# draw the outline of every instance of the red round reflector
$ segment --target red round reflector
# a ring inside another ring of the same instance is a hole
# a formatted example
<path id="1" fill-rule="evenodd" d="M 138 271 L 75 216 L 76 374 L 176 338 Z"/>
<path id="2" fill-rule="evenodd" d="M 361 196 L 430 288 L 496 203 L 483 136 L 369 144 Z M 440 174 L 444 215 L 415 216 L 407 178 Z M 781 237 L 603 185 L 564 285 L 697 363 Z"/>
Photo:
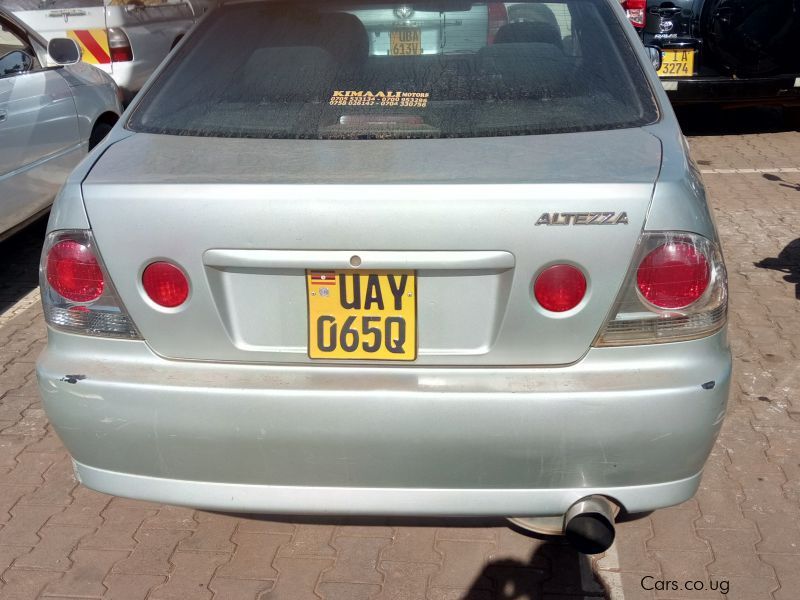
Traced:
<path id="1" fill-rule="evenodd" d="M 669 309 L 685 308 L 700 298 L 708 287 L 710 276 L 710 272 L 708 260 L 701 250 L 692 244 L 685 242 L 671 242 L 662 245 L 650 252 L 641 263 L 637 272 L 637 285 L 640 292 L 645 299 L 658 308 Z"/>
<path id="2" fill-rule="evenodd" d="M 579 269 L 573 266 L 565 264 L 558 264 L 547 268 L 539 274 L 534 285 L 534 295 L 541 306 L 550 312 L 564 312 L 572 309 L 578 305 L 585 295 L 587 286 L 585 277 Z"/>
<path id="3" fill-rule="evenodd" d="M 104 280 L 102 271 L 93 253 L 90 248 L 74 240 L 64 240 L 55 244 L 48 252 L 46 267 L 47 271 L 47 280 L 51 287 L 69 301 L 82 303 L 94 301 L 102 295 L 104 287 Z"/>
<path id="4" fill-rule="evenodd" d="M 174 265 L 166 262 L 155 262 L 146 267 L 142 276 L 142 283 L 145 291 L 153 302 L 163 307 L 174 308 L 184 303 L 189 293 L 189 282 L 183 271 Z"/>

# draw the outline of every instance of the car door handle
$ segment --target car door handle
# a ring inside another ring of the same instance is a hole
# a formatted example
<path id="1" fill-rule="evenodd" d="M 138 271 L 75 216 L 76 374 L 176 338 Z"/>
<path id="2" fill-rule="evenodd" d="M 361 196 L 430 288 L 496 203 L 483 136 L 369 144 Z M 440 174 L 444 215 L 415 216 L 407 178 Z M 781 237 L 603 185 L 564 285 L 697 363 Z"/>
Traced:
<path id="1" fill-rule="evenodd" d="M 7 111 L 5 110 L 0 110 L 0 123 L 2 123 L 6 121 L 7 119 Z"/>

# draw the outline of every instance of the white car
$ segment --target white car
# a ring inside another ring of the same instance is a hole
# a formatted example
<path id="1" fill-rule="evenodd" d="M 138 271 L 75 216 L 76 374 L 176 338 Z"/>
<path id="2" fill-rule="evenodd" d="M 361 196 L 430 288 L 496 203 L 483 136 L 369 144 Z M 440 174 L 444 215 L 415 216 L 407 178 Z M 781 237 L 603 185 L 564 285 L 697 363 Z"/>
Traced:
<path id="1" fill-rule="evenodd" d="M 87 151 L 102 140 L 117 120 L 122 110 L 118 88 L 108 75 L 89 65 L 79 62 L 80 50 L 71 40 L 54 38 L 49 44 L 12 15 L 0 8 L 0 239 L 48 210 L 57 192 L 70 172 L 86 155 Z"/>
<path id="2" fill-rule="evenodd" d="M 210 4 L 208 0 L 4 0 L 3 5 L 45 38 L 69 37 L 78 43 L 83 53 L 83 60 L 103 70 L 112 76 L 122 91 L 126 102 L 131 99 L 174 46 L 180 41 Z"/>

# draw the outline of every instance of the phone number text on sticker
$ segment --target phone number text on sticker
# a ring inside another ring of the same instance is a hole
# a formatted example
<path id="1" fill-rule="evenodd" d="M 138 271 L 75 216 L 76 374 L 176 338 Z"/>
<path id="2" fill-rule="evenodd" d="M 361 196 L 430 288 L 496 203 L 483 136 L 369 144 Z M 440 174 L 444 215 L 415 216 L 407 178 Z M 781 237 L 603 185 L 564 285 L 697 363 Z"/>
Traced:
<path id="1" fill-rule="evenodd" d="M 428 105 L 429 92 L 380 91 L 375 92 L 368 90 L 335 90 L 330 99 L 329 104 L 333 106 L 384 106 L 397 107 L 424 108 Z"/>
<path id="2" fill-rule="evenodd" d="M 386 272 L 382 271 L 307 271 L 307 280 L 309 342 L 308 351 L 311 359 L 402 360 L 409 361 L 416 359 L 416 277 L 413 271 Z"/>

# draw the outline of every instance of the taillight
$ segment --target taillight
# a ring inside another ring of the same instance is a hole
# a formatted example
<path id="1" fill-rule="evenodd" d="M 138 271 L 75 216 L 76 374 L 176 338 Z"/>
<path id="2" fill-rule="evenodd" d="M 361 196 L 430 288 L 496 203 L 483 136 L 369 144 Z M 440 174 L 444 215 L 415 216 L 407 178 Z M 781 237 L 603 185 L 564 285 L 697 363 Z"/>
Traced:
<path id="1" fill-rule="evenodd" d="M 621 4 L 626 13 L 628 18 L 634 27 L 640 29 L 645 27 L 646 15 L 646 0 L 622 0 Z"/>
<path id="2" fill-rule="evenodd" d="M 142 284 L 145 291 L 151 300 L 160 306 L 168 308 L 174 308 L 184 303 L 189 296 L 189 283 L 187 277 L 180 268 L 168 262 L 160 261 L 152 263 L 146 267 L 142 275 Z"/>
<path id="3" fill-rule="evenodd" d="M 84 230 L 50 232 L 45 241 L 40 268 L 40 286 L 45 319 L 50 326 L 72 333 L 119 338 L 138 338 L 139 335 L 106 272 L 90 231 Z"/>
<path id="4" fill-rule="evenodd" d="M 576 307 L 583 299 L 586 293 L 587 285 L 585 277 L 579 269 L 571 265 L 565 264 L 559 264 L 548 267 L 537 276 L 534 285 L 534 295 L 538 303 L 545 309 L 552 312 L 566 312 Z"/>
<path id="5" fill-rule="evenodd" d="M 679 341 L 699 338 L 718 332 L 727 321 L 727 276 L 719 247 L 716 243 L 696 234 L 677 232 L 647 232 L 642 235 L 636 255 L 608 320 L 595 342 L 594 346 L 614 346 Z"/>
<path id="6" fill-rule="evenodd" d="M 104 287 L 104 276 L 92 251 L 87 245 L 82 244 L 77 241 L 68 239 L 59 242 L 50 249 L 47 256 L 47 280 L 54 290 L 66 299 L 76 303 L 84 303 L 96 300 L 102 295 Z"/>
<path id="7" fill-rule="evenodd" d="M 710 274 L 708 260 L 696 246 L 685 242 L 672 242 L 661 245 L 649 253 L 640 264 L 637 271 L 637 284 L 639 291 L 646 300 L 658 308 L 667 309 L 679 309 L 687 307 L 700 298 L 708 287 Z"/>
<path id="8" fill-rule="evenodd" d="M 488 10 L 488 22 L 487 45 L 493 44 L 496 35 L 499 29 L 504 25 L 508 23 L 508 13 L 505 3 L 501 2 L 491 2 L 487 4 Z"/>
<path id="9" fill-rule="evenodd" d="M 129 39 L 123 30 L 113 27 L 108 29 L 108 36 L 110 56 L 112 62 L 129 62 L 133 60 L 133 52 Z"/>

